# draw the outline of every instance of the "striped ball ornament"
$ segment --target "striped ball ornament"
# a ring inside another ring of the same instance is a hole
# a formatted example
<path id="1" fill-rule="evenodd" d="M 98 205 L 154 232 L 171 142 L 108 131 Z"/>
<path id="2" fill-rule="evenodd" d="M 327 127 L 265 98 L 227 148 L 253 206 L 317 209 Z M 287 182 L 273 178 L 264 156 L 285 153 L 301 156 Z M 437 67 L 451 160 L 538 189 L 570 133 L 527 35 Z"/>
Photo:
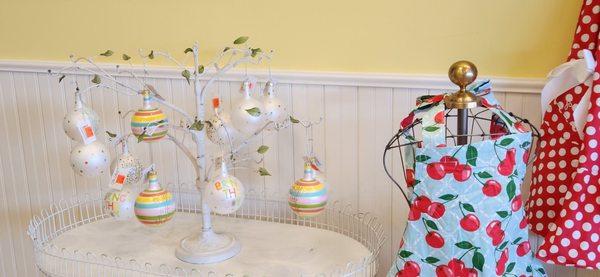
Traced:
<path id="1" fill-rule="evenodd" d="M 149 226 L 158 226 L 164 224 L 172 218 L 175 212 L 175 204 L 171 193 L 164 189 L 159 185 L 156 172 L 152 171 L 148 173 L 149 187 L 140 193 L 135 201 L 134 212 L 138 220 L 142 223 Z"/>
<path id="2" fill-rule="evenodd" d="M 317 179 L 316 178 L 313 170 L 309 163 L 305 163 L 304 177 L 296 181 L 292 186 L 289 192 L 288 203 L 292 211 L 297 215 L 301 217 L 309 217 L 316 216 L 324 210 L 328 200 L 326 185 Z"/>
<path id="3" fill-rule="evenodd" d="M 151 106 L 151 97 L 147 91 L 143 91 L 144 101 L 144 107 L 135 112 L 131 119 L 131 128 L 133 135 L 138 136 L 143 135 L 142 139 L 146 142 L 152 142 L 159 141 L 167 135 L 169 124 L 167 117 L 162 110 Z"/>

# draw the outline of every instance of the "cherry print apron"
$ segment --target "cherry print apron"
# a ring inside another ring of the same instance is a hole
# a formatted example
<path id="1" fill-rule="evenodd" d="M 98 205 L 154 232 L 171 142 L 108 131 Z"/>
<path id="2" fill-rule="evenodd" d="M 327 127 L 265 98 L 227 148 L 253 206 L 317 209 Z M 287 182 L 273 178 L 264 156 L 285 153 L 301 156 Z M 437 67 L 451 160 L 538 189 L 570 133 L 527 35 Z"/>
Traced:
<path id="1" fill-rule="evenodd" d="M 445 125 L 443 96 L 425 96 L 418 101 L 418 107 L 401 123 L 404 128 L 414 121 L 415 115 L 422 115 L 422 126 L 423 146 L 414 149 L 416 163 L 410 170 L 414 170 L 414 180 L 406 180 L 412 184 L 411 202 L 407 226 L 395 261 L 391 267 L 388 276 L 518 276 L 545 276 L 545 272 L 530 250 L 520 188 L 527 167 L 522 157 L 528 154 L 531 142 L 531 132 L 519 132 L 515 126 L 515 119 L 499 107 L 490 92 L 481 102 L 497 115 L 512 133 L 500 137 L 496 140 L 485 140 L 467 145 L 446 147 L 443 132 Z M 407 136 L 408 141 L 414 141 L 413 137 Z"/>
<path id="2" fill-rule="evenodd" d="M 546 102 L 542 102 L 544 111 L 539 155 L 534 164 L 534 172 L 532 176 L 531 197 L 527 204 L 528 216 L 532 231 L 544 237 L 544 241 L 538 250 L 537 255 L 543 262 L 594 269 L 600 269 L 600 193 L 598 187 L 600 183 L 599 169 L 600 113 L 600 69 L 595 62 L 600 56 L 599 47 L 600 0 L 587 0 L 583 3 L 569 61 L 552 72 L 548 83 L 542 92 L 552 95 Z M 584 59 L 590 72 L 587 79 L 574 77 L 580 75 L 585 77 L 583 63 Z M 561 83 L 565 89 L 551 90 Z"/>

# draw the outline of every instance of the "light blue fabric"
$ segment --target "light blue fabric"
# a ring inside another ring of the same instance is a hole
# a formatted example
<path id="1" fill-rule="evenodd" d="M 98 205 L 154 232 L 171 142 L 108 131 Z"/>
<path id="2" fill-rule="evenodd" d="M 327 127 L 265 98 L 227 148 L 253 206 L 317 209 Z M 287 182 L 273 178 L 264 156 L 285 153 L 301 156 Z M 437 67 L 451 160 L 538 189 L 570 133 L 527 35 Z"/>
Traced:
<path id="1" fill-rule="evenodd" d="M 430 126 L 437 126 L 443 129 L 445 125 L 432 119 L 443 107 L 443 101 L 421 111 L 423 119 L 422 132 L 424 144 L 422 148 L 415 148 L 415 161 L 414 168 L 416 183 L 410 196 L 411 212 L 397 257 L 387 276 L 519 276 L 523 274 L 527 276 L 546 276 L 540 262 L 534 259 L 533 252 L 529 250 L 528 233 L 521 197 L 521 185 L 526 173 L 526 160 L 531 143 L 531 132 L 518 132 L 513 125 L 516 121 L 506 112 L 489 107 L 507 126 L 510 133 L 495 140 L 486 140 L 461 146 L 435 147 L 445 143 L 444 135 L 440 136 L 439 130 Z M 489 103 L 496 107 L 497 102 L 491 93 L 484 96 Z M 439 237 L 443 238 L 443 246 L 440 247 Z M 435 131 L 429 133 L 426 128 Z"/>

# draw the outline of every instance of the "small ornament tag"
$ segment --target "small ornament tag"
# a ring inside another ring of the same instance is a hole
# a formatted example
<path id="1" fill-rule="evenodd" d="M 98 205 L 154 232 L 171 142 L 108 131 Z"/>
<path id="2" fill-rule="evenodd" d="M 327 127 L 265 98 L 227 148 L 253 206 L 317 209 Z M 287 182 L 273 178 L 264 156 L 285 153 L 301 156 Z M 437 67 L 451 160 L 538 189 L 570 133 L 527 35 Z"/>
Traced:
<path id="1" fill-rule="evenodd" d="M 96 138 L 95 133 L 91 124 L 91 123 L 88 118 L 86 118 L 81 122 L 77 126 L 81 136 L 82 136 L 83 141 L 86 145 L 96 141 Z"/>
<path id="2" fill-rule="evenodd" d="M 129 173 L 129 169 L 125 168 L 117 168 L 113 174 L 112 179 L 111 185 L 109 187 L 113 189 L 121 191 L 127 179 L 128 173 Z"/>

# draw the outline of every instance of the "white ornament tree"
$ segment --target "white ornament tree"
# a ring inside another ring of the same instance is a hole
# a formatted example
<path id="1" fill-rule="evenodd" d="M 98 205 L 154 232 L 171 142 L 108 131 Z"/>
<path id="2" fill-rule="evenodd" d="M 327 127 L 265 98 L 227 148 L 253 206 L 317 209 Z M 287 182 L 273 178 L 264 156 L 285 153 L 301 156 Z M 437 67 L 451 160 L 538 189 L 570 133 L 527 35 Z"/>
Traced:
<path id="1" fill-rule="evenodd" d="M 288 115 L 272 97 L 273 82 L 269 81 L 266 86 L 267 94 L 267 108 L 280 107 L 266 113 L 258 107 L 239 107 L 251 117 L 260 118 L 260 125 L 249 132 L 242 139 L 232 140 L 230 134 L 237 131 L 224 127 L 227 139 L 220 146 L 221 151 L 211 156 L 206 152 L 205 125 L 216 123 L 205 119 L 205 100 L 210 98 L 209 89 L 223 74 L 240 65 L 257 64 L 271 59 L 271 52 L 265 53 L 259 48 L 245 47 L 248 37 L 238 37 L 231 46 L 225 48 L 206 64 L 201 64 L 199 60 L 199 48 L 197 43 L 192 47 L 184 50 L 185 55 L 193 57 L 193 67 L 187 65 L 166 52 L 159 51 L 139 52 L 145 70 L 147 61 L 160 57 L 168 60 L 181 70 L 181 75 L 193 88 L 195 99 L 195 114 L 190 114 L 165 100 L 153 86 L 145 83 L 143 77 L 135 73 L 131 61 L 132 57 L 126 54 L 120 54 L 125 65 L 116 65 L 115 75 L 96 63 L 96 59 L 115 55 L 113 51 L 109 50 L 94 57 L 82 57 L 70 56 L 73 65 L 54 73 L 60 76 L 60 82 L 69 71 L 77 70 L 86 72 L 93 76 L 91 81 L 93 85 L 81 91 L 83 93 L 94 88 L 103 88 L 134 96 L 143 95 L 180 114 L 183 119 L 181 124 L 169 126 L 167 137 L 188 157 L 194 168 L 196 175 L 195 183 L 201 197 L 212 178 L 213 172 L 225 172 L 227 167 L 235 167 L 248 160 L 252 160 L 252 157 L 245 157 L 240 150 L 247 146 L 249 141 L 267 129 L 277 130 L 292 123 L 300 123 L 296 119 Z M 176 250 L 176 256 L 186 262 L 199 264 L 223 261 L 236 255 L 241 249 L 240 243 L 232 233 L 215 233 L 211 221 L 211 210 L 205 200 L 201 198 L 202 206 L 202 228 L 200 234 L 192 234 L 182 239 Z M 172 133 L 183 132 L 192 135 L 196 149 L 189 149 Z M 116 143 L 125 141 L 135 135 L 140 143 L 146 134 L 124 134 L 120 136 L 107 132 Z M 116 76 L 125 74 L 135 80 L 135 85 L 121 81 Z M 261 167 L 256 170 L 262 176 L 269 175 L 267 170 Z M 257 150 L 261 154 L 265 153 L 268 147 L 262 146 Z M 217 112 L 218 119 L 222 121 L 221 115 Z M 245 81 L 243 87 L 249 84 Z M 240 126 L 245 129 L 249 126 Z"/>

